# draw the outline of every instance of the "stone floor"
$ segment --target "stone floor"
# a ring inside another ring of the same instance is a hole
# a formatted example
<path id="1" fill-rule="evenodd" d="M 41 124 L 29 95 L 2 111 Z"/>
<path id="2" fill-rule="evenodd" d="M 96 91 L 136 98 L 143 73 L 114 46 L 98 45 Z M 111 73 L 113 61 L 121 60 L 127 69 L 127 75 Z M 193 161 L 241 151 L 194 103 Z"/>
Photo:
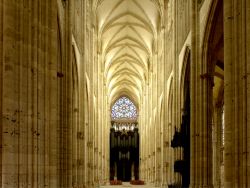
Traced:
<path id="1" fill-rule="evenodd" d="M 154 186 L 150 185 L 131 185 L 131 184 L 127 182 L 123 182 L 123 185 L 114 185 L 102 186 L 99 188 L 125 188 L 127 187 L 132 188 L 136 188 L 134 187 L 139 188 L 156 188 Z"/>

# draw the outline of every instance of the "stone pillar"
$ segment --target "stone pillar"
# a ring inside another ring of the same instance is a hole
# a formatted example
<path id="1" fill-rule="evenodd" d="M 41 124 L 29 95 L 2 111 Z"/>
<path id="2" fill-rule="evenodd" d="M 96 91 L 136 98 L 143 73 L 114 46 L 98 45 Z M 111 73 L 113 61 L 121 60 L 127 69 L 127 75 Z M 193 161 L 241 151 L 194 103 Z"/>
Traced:
<path id="1" fill-rule="evenodd" d="M 72 5 L 72 1 L 66 1 L 66 6 L 65 10 L 66 10 L 65 22 L 66 38 L 65 42 L 66 52 L 65 58 L 66 64 L 66 71 L 67 71 L 65 83 L 66 88 L 65 91 L 66 98 L 68 99 L 67 104 L 66 103 L 67 109 L 65 110 L 66 116 L 66 127 L 65 125 L 66 134 L 64 135 L 66 151 L 66 160 L 65 158 L 66 169 L 64 173 L 64 178 L 65 176 L 66 184 L 63 186 L 67 187 L 72 186 L 73 180 L 73 136 L 72 138 L 73 127 L 72 123 L 73 113 L 72 109 L 73 103 L 73 98 L 72 94 L 73 88 L 72 84 L 73 80 L 72 75 L 72 44 L 72 14 L 73 9 Z"/>
<path id="2" fill-rule="evenodd" d="M 198 47 L 196 39 L 197 38 L 197 28 L 196 24 L 198 21 L 197 16 L 198 12 L 197 7 L 197 1 L 192 1 L 191 6 L 192 15 L 191 18 L 191 28 L 192 42 L 192 46 L 191 53 L 194 55 L 191 55 L 191 64 L 190 68 L 191 76 L 190 81 L 191 79 L 190 86 L 190 95 L 191 99 L 190 104 L 191 108 L 190 131 L 191 135 L 190 136 L 191 140 L 190 141 L 190 151 L 191 149 L 190 158 L 191 158 L 190 165 L 190 173 L 191 177 L 190 182 L 190 187 L 194 187 L 192 188 L 198 187 L 197 184 L 199 180 L 197 181 L 199 170 L 198 172 L 197 165 L 197 161 L 199 156 L 197 154 L 197 150 L 196 148 L 198 144 L 196 141 L 197 134 L 196 133 L 197 124 L 196 120 L 197 116 L 197 108 L 196 93 L 197 89 L 196 88 L 197 82 L 196 84 L 197 78 L 197 65 L 196 67 L 197 59 L 197 49 Z"/>
<path id="3" fill-rule="evenodd" d="M 225 187 L 249 187 L 250 171 L 250 159 L 249 155 L 250 141 L 250 102 L 249 98 L 250 94 L 250 38 L 250 4 L 248 0 L 224 0 L 224 40 L 225 44 L 224 46 L 225 88 L 225 92 L 224 96 L 225 102 L 225 152 L 224 156 L 225 158 Z"/>
<path id="4" fill-rule="evenodd" d="M 0 56 L 1 100 L 0 104 L 1 118 L 1 137 L 0 141 L 1 147 L 1 187 L 40 187 L 44 186 L 55 187 L 59 186 L 58 166 L 57 118 L 57 61 L 57 9 L 55 1 L 8 1 L 5 0 L 0 2 Z"/>
<path id="5" fill-rule="evenodd" d="M 198 1 L 191 1 L 192 12 L 191 31 L 191 47 L 192 45 L 191 54 L 191 83 L 191 122 L 190 126 L 191 136 L 191 173 L 190 186 L 199 188 L 204 187 L 212 187 L 212 139 L 212 127 L 211 123 L 207 118 L 211 108 L 212 103 L 208 99 L 208 95 L 209 79 L 201 79 L 201 75 L 207 74 L 206 63 L 202 61 L 201 57 L 200 28 L 200 21 L 199 14 Z"/>
<path id="6" fill-rule="evenodd" d="M 190 65 L 191 73 L 191 91 L 191 121 L 190 128 L 191 136 L 190 134 L 191 154 L 191 168 L 190 175 L 191 173 L 190 186 L 193 187 L 213 187 L 212 174 L 213 167 L 212 162 L 212 121 L 208 118 L 208 114 L 212 115 L 212 111 L 209 110 L 212 108 L 213 103 L 211 100 L 211 90 L 207 89 L 211 87 L 210 75 L 203 78 L 202 75 L 206 75 L 209 74 L 206 63 L 202 61 L 201 55 L 202 51 L 201 50 L 202 44 L 200 41 L 200 18 L 198 6 L 198 1 L 191 1 L 192 10 L 191 33 L 191 47 L 192 45 L 191 54 L 191 67 Z"/>
<path id="7" fill-rule="evenodd" d="M 3 1 L 0 1 L 0 81 L 1 79 L 0 84 L 0 115 L 2 115 L 2 107 L 3 89 L 3 81 L 2 83 L 3 77 L 3 44 L 3 11 L 4 4 L 3 6 Z M 2 159 L 3 147 L 2 143 L 3 141 L 2 137 L 3 133 L 2 124 L 2 119 L 0 119 L 0 127 L 1 125 L 0 132 L 1 137 L 0 140 L 0 178 L 0 185 L 2 186 L 3 173 L 2 164 Z"/>
<path id="8" fill-rule="evenodd" d="M 147 144 L 147 140 L 150 140 L 150 125 L 151 121 L 149 115 L 150 114 L 149 111 L 149 86 L 147 82 L 146 89 L 146 97 L 144 97 L 148 100 L 145 100 L 146 112 L 145 117 L 147 117 L 150 119 L 147 119 L 146 130 L 145 138 L 143 147 L 145 146 L 146 147 L 145 158 L 146 177 L 145 181 L 149 182 L 150 180 L 150 160 L 149 162 L 150 158 L 150 144 Z"/>

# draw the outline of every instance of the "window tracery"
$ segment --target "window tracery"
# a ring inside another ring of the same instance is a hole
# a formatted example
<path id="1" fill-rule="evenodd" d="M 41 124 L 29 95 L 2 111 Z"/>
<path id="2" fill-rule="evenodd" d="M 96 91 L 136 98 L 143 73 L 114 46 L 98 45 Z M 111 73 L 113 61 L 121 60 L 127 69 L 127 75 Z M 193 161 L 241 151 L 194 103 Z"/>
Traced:
<path id="1" fill-rule="evenodd" d="M 128 98 L 124 96 L 120 98 L 119 98 L 112 107 L 111 113 L 111 117 L 113 120 L 122 119 L 137 119 L 137 111 L 136 107 L 132 101 Z"/>

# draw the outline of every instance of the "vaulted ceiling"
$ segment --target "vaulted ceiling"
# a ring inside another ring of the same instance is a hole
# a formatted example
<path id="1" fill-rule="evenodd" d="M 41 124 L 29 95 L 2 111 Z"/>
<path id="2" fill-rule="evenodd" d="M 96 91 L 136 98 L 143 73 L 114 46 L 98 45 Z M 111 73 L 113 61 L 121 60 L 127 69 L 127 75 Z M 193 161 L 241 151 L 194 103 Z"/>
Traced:
<path id="1" fill-rule="evenodd" d="M 137 104 L 139 103 L 143 94 L 143 89 L 148 78 L 148 74 L 153 52 L 157 37 L 157 31 L 159 26 L 161 14 L 160 8 L 161 6 L 159 0 L 96 0 L 94 5 L 98 30 L 98 49 L 101 56 L 104 69 L 104 73 L 110 105 L 119 97 L 123 95 L 127 95 Z"/>

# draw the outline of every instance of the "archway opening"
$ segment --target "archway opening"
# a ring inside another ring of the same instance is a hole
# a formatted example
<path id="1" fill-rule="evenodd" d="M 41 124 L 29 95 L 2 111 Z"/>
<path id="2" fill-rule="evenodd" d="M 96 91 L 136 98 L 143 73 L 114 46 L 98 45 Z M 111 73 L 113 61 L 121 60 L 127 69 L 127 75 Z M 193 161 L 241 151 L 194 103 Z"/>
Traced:
<path id="1" fill-rule="evenodd" d="M 191 62 L 190 55 L 190 50 L 187 46 L 186 52 L 184 58 L 182 73 L 180 90 L 181 90 L 181 124 L 179 127 L 175 127 L 174 133 L 171 142 L 171 146 L 177 153 L 179 148 L 180 150 L 181 159 L 178 159 L 174 161 L 174 171 L 177 177 L 180 175 L 181 179 L 176 178 L 174 183 L 173 181 L 172 184 L 169 184 L 169 187 L 189 187 L 190 181 L 190 60 Z"/>
<path id="2" fill-rule="evenodd" d="M 223 1 L 215 1 L 212 5 L 209 23 L 208 28 L 207 41 L 207 55 L 206 53 L 207 61 L 207 74 L 203 78 L 207 80 L 208 98 L 208 124 L 212 126 L 212 140 L 213 162 L 213 184 L 217 187 L 224 187 L 224 124 L 224 39 L 223 16 Z"/>
<path id="3" fill-rule="evenodd" d="M 137 120 L 138 116 L 138 112 L 137 108 L 131 100 L 126 96 L 122 96 L 111 106 L 111 117 L 110 140 L 110 180 L 119 180 L 123 181 L 138 180 L 139 178 L 139 139 L 138 124 Z"/>
<path id="4" fill-rule="evenodd" d="M 181 131 L 183 135 L 184 144 L 183 145 L 183 160 L 184 164 L 182 172 L 182 186 L 185 187 L 189 187 L 190 181 L 190 51 L 187 56 L 187 61 L 185 73 L 184 83 L 183 94 L 183 102 L 181 130 Z"/>

